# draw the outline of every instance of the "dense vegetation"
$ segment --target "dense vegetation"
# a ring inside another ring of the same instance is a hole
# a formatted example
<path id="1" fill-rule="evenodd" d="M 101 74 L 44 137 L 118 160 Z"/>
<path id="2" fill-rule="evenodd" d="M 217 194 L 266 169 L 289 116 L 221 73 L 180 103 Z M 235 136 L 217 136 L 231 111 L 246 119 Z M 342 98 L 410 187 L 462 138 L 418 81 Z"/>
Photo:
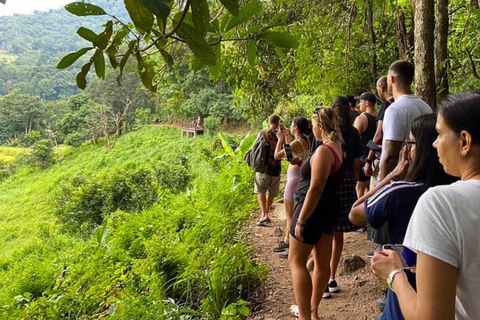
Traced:
<path id="1" fill-rule="evenodd" d="M 25 167 L 0 184 L 0 233 L 4 236 L 0 241 L 0 298 L 2 319 L 34 318 L 69 319 L 110 315 L 114 318 L 178 318 L 182 315 L 219 319 L 222 313 L 245 314 L 249 311 L 242 302 L 265 274 L 265 269 L 249 258 L 249 251 L 239 230 L 254 204 L 251 194 L 252 172 L 234 154 L 225 157 L 222 145 L 207 137 L 180 141 L 178 129 L 154 126 L 143 128 L 120 138 L 114 150 L 110 152 L 100 144 L 82 147 L 76 151 L 65 152 L 61 162 L 42 170 Z"/>

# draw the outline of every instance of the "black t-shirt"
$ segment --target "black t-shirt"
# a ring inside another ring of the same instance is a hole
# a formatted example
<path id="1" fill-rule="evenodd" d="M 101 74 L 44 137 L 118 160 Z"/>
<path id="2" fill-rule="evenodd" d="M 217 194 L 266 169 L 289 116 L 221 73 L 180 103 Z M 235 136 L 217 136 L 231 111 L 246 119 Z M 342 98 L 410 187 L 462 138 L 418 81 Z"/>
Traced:
<path id="1" fill-rule="evenodd" d="M 386 109 L 394 102 L 394 98 L 392 97 L 391 99 L 384 101 L 383 102 L 377 116 L 377 121 L 383 121 Z"/>
<path id="2" fill-rule="evenodd" d="M 359 158 L 362 154 L 362 150 L 360 142 L 360 136 L 357 129 L 353 126 L 348 130 L 342 130 L 342 137 L 345 143 L 342 146 L 342 148 L 346 158 L 346 164 L 349 170 L 353 171 L 353 165 L 354 159 Z"/>
<path id="3" fill-rule="evenodd" d="M 369 153 L 370 149 L 367 146 L 368 142 L 373 139 L 374 136 L 377 128 L 377 123 L 375 118 L 372 114 L 364 113 L 367 118 L 367 127 L 365 130 L 362 134 L 360 139 L 363 152 L 363 156 L 367 157 Z"/>

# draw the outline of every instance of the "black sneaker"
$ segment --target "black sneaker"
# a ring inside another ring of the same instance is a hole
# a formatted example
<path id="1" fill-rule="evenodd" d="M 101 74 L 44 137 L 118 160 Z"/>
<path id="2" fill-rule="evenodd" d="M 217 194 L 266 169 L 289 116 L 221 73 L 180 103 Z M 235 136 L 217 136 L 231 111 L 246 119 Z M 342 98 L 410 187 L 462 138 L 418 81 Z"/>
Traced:
<path id="1" fill-rule="evenodd" d="M 329 282 L 327 287 L 330 293 L 336 293 L 340 291 L 340 289 L 336 281 L 337 280 L 333 280 L 329 281 Z"/>
<path id="2" fill-rule="evenodd" d="M 279 244 L 275 247 L 273 249 L 274 252 L 281 252 L 287 250 L 289 247 L 288 243 L 287 245 L 283 240 L 279 242 Z"/>
<path id="3" fill-rule="evenodd" d="M 288 247 L 286 250 L 279 253 L 278 256 L 283 259 L 288 259 L 289 251 Z"/>
<path id="4" fill-rule="evenodd" d="M 332 296 L 329 290 L 328 284 L 327 286 L 324 293 L 323 293 L 322 297 L 323 299 L 327 299 L 332 298 Z"/>

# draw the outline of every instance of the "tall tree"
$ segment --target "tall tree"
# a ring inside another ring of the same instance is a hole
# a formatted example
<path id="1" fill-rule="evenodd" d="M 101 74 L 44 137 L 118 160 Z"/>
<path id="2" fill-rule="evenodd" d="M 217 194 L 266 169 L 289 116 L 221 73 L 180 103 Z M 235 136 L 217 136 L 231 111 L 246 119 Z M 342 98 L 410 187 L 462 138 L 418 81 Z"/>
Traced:
<path id="1" fill-rule="evenodd" d="M 377 62 L 376 43 L 376 39 L 374 27 L 373 0 L 367 0 L 367 13 L 368 33 L 369 43 L 371 48 L 370 55 L 370 62 L 371 84 L 373 88 L 377 79 Z"/>
<path id="2" fill-rule="evenodd" d="M 436 98 L 434 52 L 434 0 L 415 0 L 414 15 L 414 19 L 415 23 L 414 32 L 415 41 L 414 46 L 415 75 L 416 93 L 418 95 L 434 109 L 436 109 Z"/>
<path id="3" fill-rule="evenodd" d="M 438 101 L 440 101 L 447 96 L 449 92 L 448 73 L 448 39 L 449 23 L 448 4 L 448 0 L 438 0 L 437 3 L 435 32 L 435 79 L 438 95 Z"/>

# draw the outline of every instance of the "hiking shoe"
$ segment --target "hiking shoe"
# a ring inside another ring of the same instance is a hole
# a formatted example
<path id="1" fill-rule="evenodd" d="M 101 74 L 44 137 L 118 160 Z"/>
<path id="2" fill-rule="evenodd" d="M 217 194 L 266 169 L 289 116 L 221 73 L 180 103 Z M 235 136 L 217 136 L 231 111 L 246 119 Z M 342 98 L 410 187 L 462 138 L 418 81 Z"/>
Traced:
<path id="1" fill-rule="evenodd" d="M 274 252 L 281 252 L 287 250 L 289 247 L 288 243 L 287 245 L 283 240 L 279 242 L 279 244 L 275 247 L 273 249 Z"/>
<path id="2" fill-rule="evenodd" d="M 328 299 L 332 297 L 331 293 L 330 293 L 328 285 L 327 286 L 324 293 L 323 292 L 322 298 L 324 299 Z"/>
<path id="3" fill-rule="evenodd" d="M 288 259 L 288 256 L 289 252 L 288 247 L 286 250 L 279 253 L 278 256 L 283 259 Z"/>
<path id="4" fill-rule="evenodd" d="M 382 312 L 384 311 L 385 307 L 385 300 L 387 299 L 382 298 L 378 298 L 376 301 L 376 305 L 378 309 Z"/>
<path id="5" fill-rule="evenodd" d="M 336 293 L 340 291 L 340 289 L 336 281 L 337 280 L 333 280 L 329 281 L 329 282 L 327 287 L 330 293 Z"/>

